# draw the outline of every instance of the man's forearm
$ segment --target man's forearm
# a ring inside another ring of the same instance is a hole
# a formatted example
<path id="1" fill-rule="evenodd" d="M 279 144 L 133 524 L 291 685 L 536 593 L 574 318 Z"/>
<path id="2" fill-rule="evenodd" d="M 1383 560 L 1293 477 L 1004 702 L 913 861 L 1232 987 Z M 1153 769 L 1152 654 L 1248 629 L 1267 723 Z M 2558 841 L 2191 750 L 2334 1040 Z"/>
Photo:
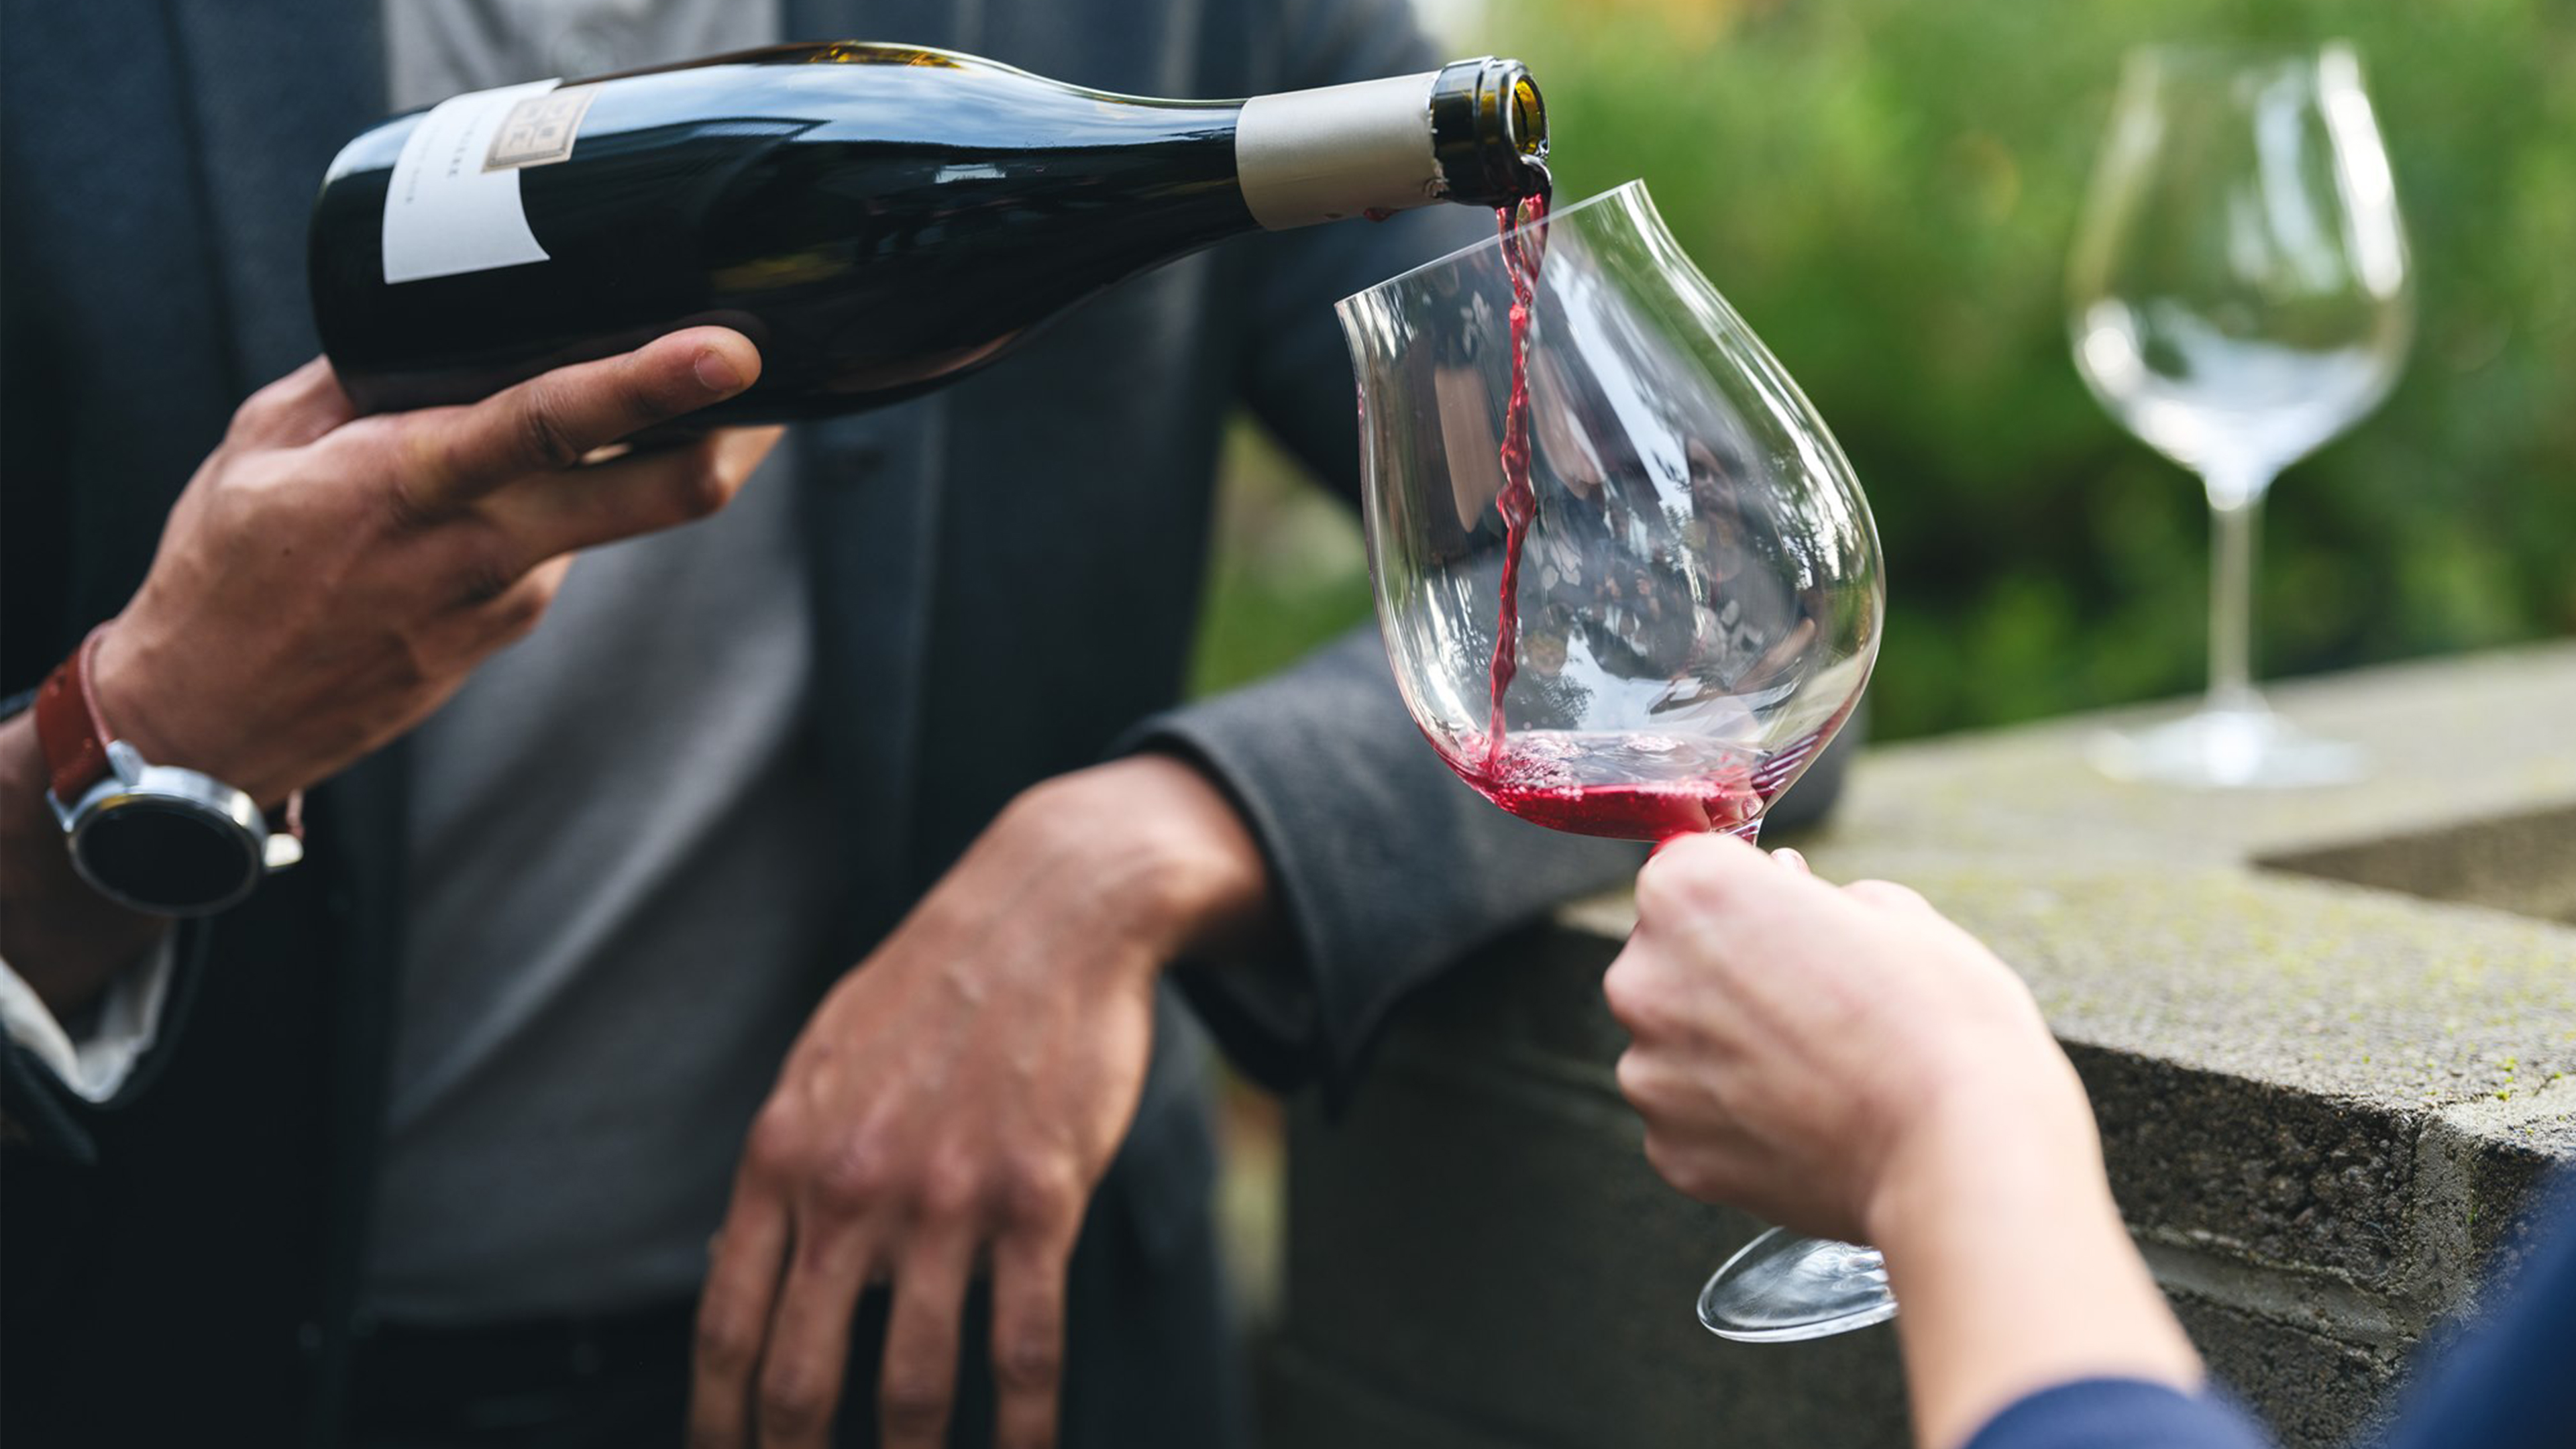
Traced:
<path id="1" fill-rule="evenodd" d="M 168 921 L 122 908 L 96 893 L 73 871 L 59 825 L 46 802 L 46 770 L 31 712 L 0 722 L 0 957 L 60 1016 L 87 1004 L 102 992 L 119 969 L 143 956 L 169 928 Z"/>

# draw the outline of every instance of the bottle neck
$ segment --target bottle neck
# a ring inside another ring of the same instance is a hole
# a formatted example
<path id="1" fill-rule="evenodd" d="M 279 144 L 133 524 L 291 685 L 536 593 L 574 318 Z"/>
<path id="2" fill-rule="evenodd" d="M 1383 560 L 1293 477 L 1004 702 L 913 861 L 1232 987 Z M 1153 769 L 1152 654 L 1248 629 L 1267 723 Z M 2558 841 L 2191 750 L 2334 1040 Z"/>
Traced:
<path id="1" fill-rule="evenodd" d="M 1448 201 L 1490 206 L 1507 204 L 1544 184 L 1545 120 L 1535 87 L 1516 62 L 1486 60 L 1458 63 L 1440 71 L 1257 97 L 1241 106 L 1234 137 L 1236 172 L 1245 207 L 1262 228 L 1277 230 Z"/>

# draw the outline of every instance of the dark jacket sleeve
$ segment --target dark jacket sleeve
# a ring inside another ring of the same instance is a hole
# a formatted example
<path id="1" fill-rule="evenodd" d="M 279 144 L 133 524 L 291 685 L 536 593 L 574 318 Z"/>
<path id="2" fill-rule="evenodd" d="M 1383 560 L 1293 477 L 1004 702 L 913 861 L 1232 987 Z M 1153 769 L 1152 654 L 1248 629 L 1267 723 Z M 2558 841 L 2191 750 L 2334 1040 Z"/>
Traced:
<path id="1" fill-rule="evenodd" d="M 196 990 L 209 933 L 202 922 L 182 922 L 177 926 L 172 971 L 155 1040 L 109 1101 L 92 1104 L 71 1091 L 32 1053 L 10 1037 L 0 1058 L 0 1124 L 5 1124 L 5 1147 L 31 1151 L 86 1166 L 96 1162 L 96 1146 L 90 1124 L 98 1113 L 114 1111 L 146 1090 L 159 1070 Z M 12 719 L 32 705 L 33 689 L 0 701 L 0 720 Z"/>
<path id="2" fill-rule="evenodd" d="M 2532 1217 L 2534 1245 L 2515 1273 L 2489 1286 L 2496 1299 L 2484 1317 L 2445 1346 L 2420 1357 L 2392 1423 L 2371 1441 L 2384 1449 L 2566 1444 L 2576 1423 L 2576 1376 L 2567 1372 L 2568 1345 L 2576 1340 L 2576 1176 L 2562 1175 Z M 2090 1380 L 2043 1389 L 2006 1408 L 1971 1441 L 1967 1449 L 2267 1449 L 2272 1441 L 2236 1408 L 2211 1395 L 2185 1396 L 2168 1388 L 2125 1380 Z"/>
<path id="3" fill-rule="evenodd" d="M 93 1125 L 101 1114 L 113 1113 L 147 1092 L 170 1055 L 201 980 L 211 932 L 203 922 L 183 922 L 176 926 L 170 978 L 154 1041 L 107 1101 L 93 1104 L 72 1092 L 49 1068 L 12 1038 L 0 1060 L 0 1121 L 7 1123 L 10 1150 L 28 1150 L 84 1166 L 94 1165 L 98 1157 Z"/>
<path id="4" fill-rule="evenodd" d="M 2436 1449 L 2456 1445 L 2540 1445 L 2576 1441 L 2576 1373 L 2570 1373 L 2570 1345 L 2576 1345 L 2576 1173 L 2561 1172 L 2541 1206 L 2531 1212 L 2530 1247 L 2517 1265 L 2490 1278 L 2484 1317 L 2426 1357 L 2413 1374 L 2381 1449 Z M 2499 1263 L 2511 1263 L 2508 1253 L 2497 1254 Z"/>
<path id="5" fill-rule="evenodd" d="M 1375 1028 L 1393 1003 L 1472 945 L 1569 899 L 1631 876 L 1646 854 L 1639 845 L 1563 835 L 1512 819 L 1451 775 L 1405 715 L 1374 629 L 1353 634 L 1281 675 L 1151 720 L 1137 743 L 1180 753 L 1205 767 L 1228 791 L 1263 847 L 1293 943 L 1293 960 L 1281 975 L 1239 965 L 1194 967 L 1177 978 L 1213 1032 L 1245 1071 L 1281 1090 L 1320 1078 L 1329 1105 L 1344 1100 Z"/>

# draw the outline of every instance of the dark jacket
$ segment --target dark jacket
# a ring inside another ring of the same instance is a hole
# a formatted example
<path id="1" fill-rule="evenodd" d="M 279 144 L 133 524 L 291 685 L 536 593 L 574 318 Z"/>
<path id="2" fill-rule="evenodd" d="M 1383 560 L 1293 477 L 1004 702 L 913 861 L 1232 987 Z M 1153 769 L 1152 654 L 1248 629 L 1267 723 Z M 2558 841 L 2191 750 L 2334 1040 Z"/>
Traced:
<path id="1" fill-rule="evenodd" d="M 1372 632 L 1242 693 L 1174 710 L 1202 579 L 1213 470 L 1225 415 L 1241 403 L 1337 489 L 1357 489 L 1351 378 L 1329 304 L 1491 224 L 1457 213 L 1245 240 L 1158 271 L 1066 316 L 1019 354 L 943 395 L 798 432 L 820 651 L 817 709 L 851 872 L 842 956 L 814 982 L 859 959 L 1017 789 L 1140 743 L 1184 750 L 1215 770 L 1257 830 L 1285 897 L 1299 990 L 1284 1011 L 1195 982 L 1208 1021 L 1257 1076 L 1346 1092 L 1374 1023 L 1406 989 L 1478 939 L 1634 867 L 1634 849 L 1557 837 L 1506 819 L 1452 779 L 1402 714 Z M 13 1047 L 0 1103 L 16 1130 L 0 1192 L 0 1437 L 13 1444 L 190 1442 L 331 1442 L 345 1386 L 395 991 L 405 762 L 399 743 L 312 793 L 309 862 L 182 942 L 182 964 L 156 1049 L 113 1103 L 88 1108 Z M 303 280 L 304 217 L 336 146 L 380 113 L 383 64 L 370 3 L 6 0 L 0 113 L 0 328 L 6 610 L 0 691 L 23 693 L 140 582 L 168 508 L 242 397 L 315 352 Z M 1207 1283 L 1209 1143 L 1195 1030 L 1167 995 L 1158 1058 L 1135 1129 L 1093 1208 L 1075 1272 L 1068 1443 L 1207 1445 L 1216 1435 L 1181 1384 L 1222 1378 L 1222 1344 Z M 790 36 L 861 35 L 947 45 L 1117 92 L 1230 97 L 1434 65 L 1397 0 L 1055 0 L 1042 4 L 789 0 Z"/>

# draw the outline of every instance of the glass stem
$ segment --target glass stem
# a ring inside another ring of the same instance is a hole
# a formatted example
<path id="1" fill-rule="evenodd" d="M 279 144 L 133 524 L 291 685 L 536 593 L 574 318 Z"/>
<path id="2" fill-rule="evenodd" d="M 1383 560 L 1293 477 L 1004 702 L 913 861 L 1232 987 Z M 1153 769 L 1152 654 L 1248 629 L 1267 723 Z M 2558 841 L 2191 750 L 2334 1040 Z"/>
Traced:
<path id="1" fill-rule="evenodd" d="M 2212 512 L 2211 597 L 2209 647 L 2210 680 L 2205 708 L 2214 710 L 2253 711 L 2266 707 L 2253 683 L 2252 642 L 2254 616 L 2253 577 L 2259 538 L 2260 509 L 2272 476 L 2267 472 L 2251 469 L 2214 469 L 2204 479 Z"/>
<path id="2" fill-rule="evenodd" d="M 1762 818 L 1758 817 L 1739 826 L 1725 827 L 1712 827 L 1706 832 L 1686 831 L 1666 836 L 1654 842 L 1650 850 L 1650 856 L 1676 841 L 1690 838 L 1701 833 L 1726 834 L 1750 844 L 1758 844 Z"/>

